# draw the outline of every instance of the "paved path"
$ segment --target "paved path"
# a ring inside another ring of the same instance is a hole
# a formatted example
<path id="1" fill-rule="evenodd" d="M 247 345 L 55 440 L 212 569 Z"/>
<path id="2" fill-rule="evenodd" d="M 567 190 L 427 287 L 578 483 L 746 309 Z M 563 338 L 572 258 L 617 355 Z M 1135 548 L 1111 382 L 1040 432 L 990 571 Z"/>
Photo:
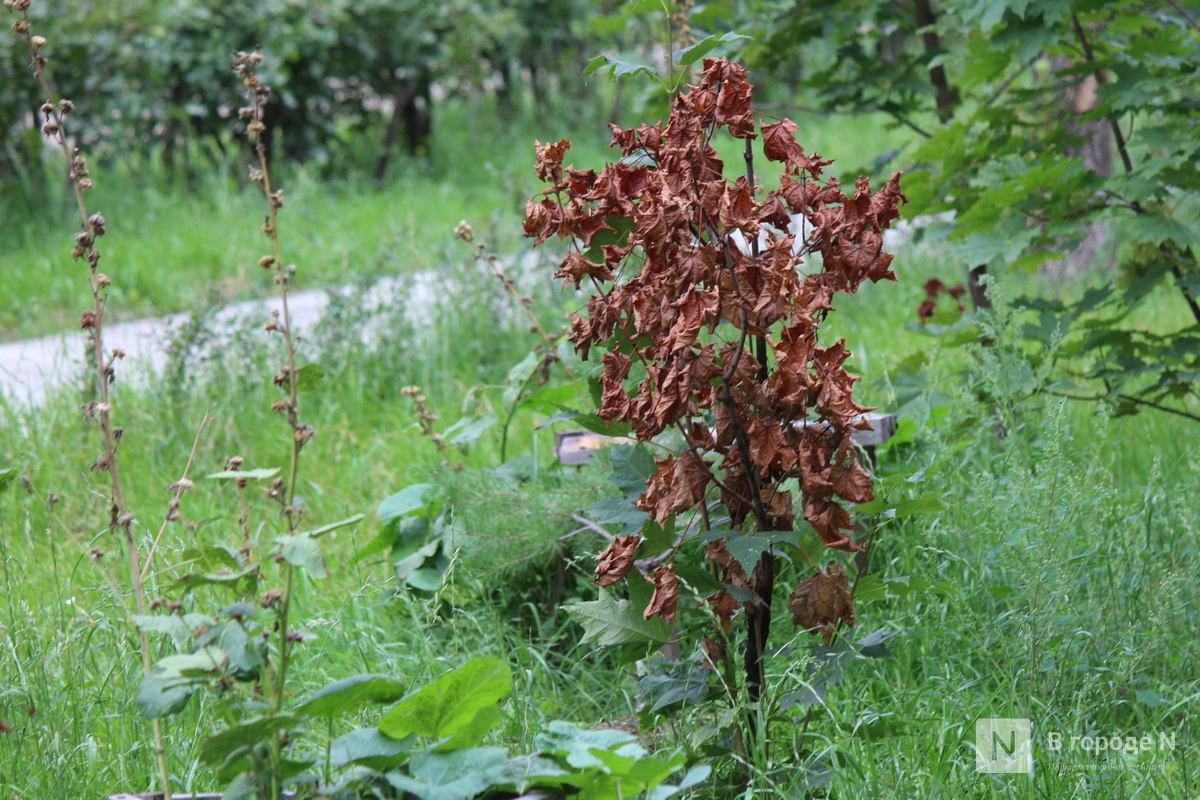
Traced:
<path id="1" fill-rule="evenodd" d="M 84 366 L 86 335 L 81 331 L 72 331 L 0 345 L 0 401 L 32 407 L 42 404 L 49 389 L 82 381 Z M 127 356 L 117 367 L 120 385 L 145 386 L 150 377 L 161 373 L 168 360 L 168 349 L 176 330 L 189 319 L 190 314 L 182 313 L 162 317 L 115 323 L 104 326 L 105 349 L 122 348 Z M 424 319 L 455 292 L 432 271 L 380 279 L 363 298 L 368 311 L 381 309 L 402 294 L 408 314 Z M 213 330 L 235 330 L 248 324 L 261 326 L 273 309 L 279 308 L 279 297 L 231 304 L 218 312 L 212 326 Z M 330 300 L 326 289 L 291 293 L 289 303 L 294 329 L 303 334 L 310 334 L 321 318 Z M 515 279 L 542 279 L 551 272 L 534 273 L 538 266 L 536 255 L 528 251 L 506 268 L 515 268 Z M 885 247 L 892 252 L 909 238 L 915 225 L 903 220 L 892 230 L 885 232 Z M 349 295 L 352 289 L 344 287 L 332 290 Z M 483 280 L 495 280 L 485 273 Z"/>
<path id="2" fill-rule="evenodd" d="M 43 403 L 49 389 L 82 381 L 85 371 L 95 369 L 91 362 L 85 365 L 87 338 L 83 331 L 71 331 L 0 345 L 0 399 L 11 404 L 35 407 Z M 150 377 L 161 373 L 168 361 L 168 350 L 176 331 L 191 317 L 187 312 L 169 316 L 106 324 L 103 333 L 106 352 L 119 347 L 127 356 L 117 364 L 117 376 L 122 385 L 145 386 Z M 218 311 L 212 324 L 213 330 L 235 330 L 248 325 L 261 325 L 280 304 L 278 297 L 232 304 Z M 329 302 L 329 294 L 324 290 L 293 292 L 288 298 L 294 331 L 310 333 L 320 320 Z M 404 279 L 410 305 L 420 307 L 433 306 L 437 296 L 431 274 L 421 273 Z M 373 286 L 365 297 L 368 308 L 378 308 L 400 290 L 401 279 L 386 277 Z M 334 290 L 349 293 L 349 288 Z"/>

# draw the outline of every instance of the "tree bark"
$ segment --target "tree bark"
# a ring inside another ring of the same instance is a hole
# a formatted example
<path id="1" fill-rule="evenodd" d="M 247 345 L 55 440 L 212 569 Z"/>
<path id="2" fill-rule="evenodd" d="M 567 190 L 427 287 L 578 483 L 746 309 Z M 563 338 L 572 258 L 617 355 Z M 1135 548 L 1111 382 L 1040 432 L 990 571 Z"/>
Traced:
<path id="1" fill-rule="evenodd" d="M 416 89 L 415 85 L 411 80 L 403 79 L 398 82 L 393 98 L 393 109 L 385 133 L 379 158 L 377 162 L 374 174 L 374 184 L 379 187 L 383 185 L 386 174 L 404 116 L 406 107 L 412 102 Z"/>

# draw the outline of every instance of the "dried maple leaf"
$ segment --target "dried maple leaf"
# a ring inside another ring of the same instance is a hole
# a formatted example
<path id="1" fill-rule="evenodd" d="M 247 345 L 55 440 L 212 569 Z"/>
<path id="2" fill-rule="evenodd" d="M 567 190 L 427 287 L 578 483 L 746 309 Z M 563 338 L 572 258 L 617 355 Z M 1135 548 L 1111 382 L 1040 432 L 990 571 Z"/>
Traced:
<path id="1" fill-rule="evenodd" d="M 705 558 L 717 567 L 724 583 L 738 590 L 747 592 L 751 591 L 750 583 L 745 571 L 741 565 L 726 548 L 726 539 L 719 539 L 708 543 L 705 552 Z M 724 594 L 722 590 L 710 596 L 710 603 L 712 598 Z"/>
<path id="2" fill-rule="evenodd" d="M 675 501 L 671 488 L 673 479 L 674 456 L 668 456 L 663 459 L 656 459 L 656 472 L 647 479 L 645 490 L 634 503 L 636 507 L 644 511 L 653 519 L 660 524 L 664 524 L 670 515 L 674 513 Z"/>
<path id="3" fill-rule="evenodd" d="M 733 618 L 741 607 L 740 603 L 728 593 L 722 590 L 717 590 L 705 598 L 706 603 L 711 606 L 714 614 L 718 618 L 721 629 L 726 633 L 730 632 Z"/>
<path id="4" fill-rule="evenodd" d="M 827 548 L 849 551 L 858 551 L 862 549 L 845 531 L 852 529 L 852 522 L 848 511 L 827 497 L 808 495 L 804 498 L 804 508 L 805 518 L 822 539 Z"/>
<path id="5" fill-rule="evenodd" d="M 656 615 L 668 622 L 674 619 L 676 612 L 679 593 L 679 588 L 674 566 L 669 564 L 657 567 L 652 578 L 646 577 L 655 587 L 649 604 L 643 612 L 644 620 Z"/>
<path id="6" fill-rule="evenodd" d="M 751 116 L 751 96 L 752 92 L 745 69 L 740 65 L 720 59 L 704 59 L 702 87 L 715 86 L 719 87 L 715 110 L 715 123 L 726 126 L 732 136 L 744 139 L 755 138 L 754 126 Z"/>
<path id="7" fill-rule="evenodd" d="M 702 645 L 704 653 L 703 667 L 711 671 L 717 671 L 719 667 L 725 660 L 727 650 L 725 641 L 715 640 L 706 636 L 702 638 Z"/>
<path id="8" fill-rule="evenodd" d="M 676 512 L 681 511 L 692 507 L 702 502 L 709 483 L 713 479 L 708 464 L 692 450 L 685 450 L 674 465 L 671 488 L 676 498 Z"/>
<path id="9" fill-rule="evenodd" d="M 793 529 L 794 513 L 791 492 L 781 491 L 774 487 L 760 489 L 764 506 L 773 530 L 787 531 Z"/>
<path id="10" fill-rule="evenodd" d="M 635 535 L 615 536 L 609 546 L 600 554 L 595 572 L 594 582 L 601 586 L 610 586 L 616 583 L 627 575 L 634 564 L 634 555 L 640 538 Z"/>
<path id="11" fill-rule="evenodd" d="M 563 139 L 557 142 L 544 144 L 535 140 L 536 159 L 535 164 L 535 172 L 540 180 L 557 185 L 561 183 L 563 175 L 562 168 L 562 161 L 571 141 Z"/>
<path id="12" fill-rule="evenodd" d="M 606 264 L 597 264 L 579 252 L 571 251 L 564 257 L 559 270 L 554 277 L 574 282 L 575 288 L 579 287 L 581 281 L 588 276 L 594 277 L 598 280 L 609 281 L 613 280 L 613 274 Z"/>
<path id="13" fill-rule="evenodd" d="M 838 622 L 845 622 L 849 628 L 855 626 L 855 616 L 852 596 L 847 574 L 839 562 L 831 562 L 828 566 L 803 581 L 792 593 L 788 602 L 788 609 L 792 613 L 794 626 L 815 634 L 822 634 L 826 645 L 830 644 L 833 632 Z"/>

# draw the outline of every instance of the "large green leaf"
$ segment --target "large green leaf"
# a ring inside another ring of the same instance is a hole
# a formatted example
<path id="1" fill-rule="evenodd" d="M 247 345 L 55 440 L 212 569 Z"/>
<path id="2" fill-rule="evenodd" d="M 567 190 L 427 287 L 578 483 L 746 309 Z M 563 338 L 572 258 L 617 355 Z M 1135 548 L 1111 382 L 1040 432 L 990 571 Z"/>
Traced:
<path id="1" fill-rule="evenodd" d="M 393 554 L 395 571 L 398 579 L 406 582 L 412 574 L 424 566 L 426 562 L 437 554 L 440 546 L 440 542 L 434 541 L 420 546 L 398 548 Z"/>
<path id="2" fill-rule="evenodd" d="M 358 764 L 382 771 L 397 766 L 406 759 L 417 737 L 412 736 L 397 740 L 380 733 L 377 728 L 370 727 L 356 729 L 334 740 L 330 746 L 330 760 L 332 765 L 341 767 L 350 764 Z"/>
<path id="3" fill-rule="evenodd" d="M 645 490 L 646 483 L 657 471 L 657 465 L 645 445 L 640 443 L 636 445 L 619 444 L 613 445 L 610 451 L 612 470 L 611 481 L 626 492 L 640 494 Z"/>
<path id="4" fill-rule="evenodd" d="M 617 729 L 584 730 L 565 721 L 553 721 L 547 727 L 547 732 L 536 735 L 535 744 L 537 751 L 554 757 L 577 769 L 603 766 L 604 762 L 593 751 L 607 751 L 624 757 L 635 758 L 643 756 L 646 752 L 633 735 Z"/>
<path id="5" fill-rule="evenodd" d="M 391 785 L 402 792 L 408 792 L 423 800 L 468 800 L 490 788 L 493 782 L 504 775 L 508 759 L 504 749 L 494 747 L 459 750 L 447 753 L 424 751 L 414 754 L 408 765 L 408 775 L 397 772 L 388 773 L 386 777 Z"/>
<path id="6" fill-rule="evenodd" d="M 259 568 L 257 564 L 251 564 L 238 572 L 218 572 L 206 574 L 192 573 L 184 576 L 175 582 L 172 587 L 188 590 L 205 585 L 233 587 L 236 591 L 245 588 L 251 592 L 257 584 L 257 579 Z"/>
<path id="7" fill-rule="evenodd" d="M 210 474 L 206 478 L 217 480 L 263 480 L 272 478 L 280 473 L 280 468 L 264 468 L 241 471 L 222 471 Z"/>
<path id="8" fill-rule="evenodd" d="M 302 367 L 297 371 L 296 378 L 296 387 L 298 391 L 305 392 L 313 391 L 322 383 L 325 376 L 325 369 L 320 365 L 313 362 Z"/>
<path id="9" fill-rule="evenodd" d="M 169 635 L 177 647 L 181 648 L 187 645 L 195 631 L 210 627 L 216 624 L 215 618 L 200 614 L 192 614 L 180 615 L 173 614 L 169 615 L 135 615 L 132 620 L 139 631 L 147 633 L 157 633 Z"/>
<path id="10" fill-rule="evenodd" d="M 459 729 L 473 721 L 480 709 L 494 704 L 507 695 L 512 689 L 512 676 L 509 667 L 501 658 L 489 657 L 469 661 L 403 699 L 385 713 L 379 723 L 379 731 L 398 740 L 413 733 L 432 740 L 454 735 Z"/>
<path id="11" fill-rule="evenodd" d="M 493 704 L 479 709 L 472 720 L 459 728 L 454 734 L 431 748 L 437 752 L 441 752 L 475 747 L 481 744 L 488 733 L 502 721 L 502 715 L 500 709 Z"/>
<path id="12" fill-rule="evenodd" d="M 197 636 L 197 645 L 219 647 L 228 657 L 227 672 L 238 680 L 251 680 L 257 677 L 267 658 L 267 650 L 266 641 L 259 635 L 250 636 L 244 627 L 234 620 L 215 625 Z"/>
<path id="13" fill-rule="evenodd" d="M 632 500 L 627 497 L 608 497 L 599 499 L 589 507 L 585 513 L 591 519 L 602 524 L 616 524 L 621 526 L 621 532 L 626 534 L 640 530 L 648 518 L 647 514 L 634 506 Z"/>
<path id="14" fill-rule="evenodd" d="M 763 553 L 768 551 L 779 538 L 773 537 L 771 532 L 759 533 L 744 533 L 727 530 L 711 530 L 702 536 L 701 541 L 705 543 L 724 538 L 726 548 L 748 575 L 750 574 L 758 563 Z"/>
<path id="15" fill-rule="evenodd" d="M 318 527 L 297 535 L 306 535 L 315 539 L 335 530 L 355 524 L 365 519 L 365 514 L 360 512 L 355 514 L 350 517 Z"/>
<path id="16" fill-rule="evenodd" d="M 613 79 L 640 74 L 644 74 L 656 80 L 658 76 L 655 69 L 647 65 L 618 59 L 603 55 L 599 55 L 591 59 L 586 66 L 584 72 L 585 78 L 601 70 L 605 70 Z"/>
<path id="17" fill-rule="evenodd" d="M 598 600 L 572 604 L 565 607 L 568 615 L 583 626 L 585 634 L 581 644 L 594 644 L 603 647 L 634 643 L 645 643 L 664 644 L 669 640 L 671 631 L 668 625 L 658 618 L 643 619 L 642 608 L 636 607 L 628 600 L 617 599 L 601 588 Z"/>
<path id="18" fill-rule="evenodd" d="M 688 770 L 678 784 L 673 785 L 665 784 L 655 787 L 649 796 L 649 800 L 665 800 L 679 793 L 696 787 L 708 778 L 711 773 L 711 765 L 701 764 Z"/>
<path id="19" fill-rule="evenodd" d="M 298 533 L 279 537 L 275 540 L 281 545 L 280 554 L 287 563 L 304 569 L 315 578 L 322 579 L 328 577 L 329 571 L 319 544 L 309 533 Z"/>
<path id="20" fill-rule="evenodd" d="M 449 443 L 458 447 L 470 447 L 477 443 L 481 435 L 498 422 L 498 416 L 493 412 L 489 412 L 477 417 L 463 417 L 444 431 L 442 435 Z"/>
<path id="21" fill-rule="evenodd" d="M 707 54 L 721 45 L 740 41 L 750 38 L 745 35 L 732 32 L 721 34 L 713 34 L 697 41 L 690 46 L 674 51 L 672 55 L 675 62 L 682 66 L 689 66 L 702 58 Z"/>
<path id="22" fill-rule="evenodd" d="M 541 364 L 541 356 L 536 352 L 532 351 L 510 369 L 507 376 L 506 387 L 502 393 L 502 401 L 504 408 L 511 410 L 515 407 L 523 390 Z"/>
<path id="23" fill-rule="evenodd" d="M 688 661 L 670 662 L 659 655 L 642 662 L 638 684 L 638 695 L 644 702 L 649 703 L 651 711 L 657 711 L 678 704 L 694 705 L 698 703 L 708 695 L 711 672 L 699 663 Z"/>
<path id="24" fill-rule="evenodd" d="M 176 713 L 183 709 L 194 692 L 202 685 L 203 681 L 196 680 L 172 679 L 168 680 L 150 676 L 146 676 L 139 686 L 135 699 L 139 713 L 148 719 L 156 719 Z"/>
<path id="25" fill-rule="evenodd" d="M 499 788 L 511 788 L 519 793 L 524 793 L 530 786 L 551 787 L 562 786 L 571 783 L 572 774 L 560 768 L 556 762 L 538 755 L 525 755 L 510 758 L 502 775 L 495 779 L 494 784 Z"/>
<path id="26" fill-rule="evenodd" d="M 294 713 L 298 715 L 306 714 L 319 717 L 330 717 L 344 715 L 356 712 L 367 705 L 373 703 L 393 702 L 402 697 L 405 691 L 404 685 L 398 680 L 389 676 L 373 674 L 360 674 L 336 681 L 319 690 L 297 706 Z"/>
<path id="27" fill-rule="evenodd" d="M 256 718 L 230 727 L 206 739 L 201 745 L 197 754 L 201 763 L 216 765 L 224 763 L 236 755 L 239 751 L 252 748 L 256 745 L 273 740 L 280 732 L 298 730 L 302 721 L 297 717 L 286 714 Z"/>
<path id="28" fill-rule="evenodd" d="M 228 660 L 225 650 L 215 646 L 205 646 L 193 653 L 172 655 L 161 659 L 148 673 L 139 687 L 135 700 L 139 713 L 150 720 L 176 713 L 184 707 L 193 693 L 224 668 Z"/>
<path id="29" fill-rule="evenodd" d="M 394 520 L 421 512 L 426 516 L 431 516 L 439 508 L 443 490 L 435 484 L 423 483 L 408 486 L 382 501 L 377 512 L 380 522 L 386 524 Z"/>

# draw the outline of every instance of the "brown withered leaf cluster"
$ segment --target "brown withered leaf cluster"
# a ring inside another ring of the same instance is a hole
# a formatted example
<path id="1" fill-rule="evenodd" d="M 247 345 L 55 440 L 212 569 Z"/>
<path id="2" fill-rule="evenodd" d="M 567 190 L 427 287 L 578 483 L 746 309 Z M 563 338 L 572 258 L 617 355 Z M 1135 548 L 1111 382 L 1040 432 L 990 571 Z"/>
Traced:
<path id="1" fill-rule="evenodd" d="M 792 613 L 794 626 L 815 634 L 822 634 L 826 645 L 831 642 L 833 632 L 838 622 L 845 622 L 849 628 L 855 626 L 855 616 L 851 589 L 847 574 L 841 564 L 835 561 L 802 582 L 793 592 L 788 601 L 788 609 Z"/>
<path id="2" fill-rule="evenodd" d="M 872 499 L 872 485 L 850 441 L 853 429 L 870 427 L 853 397 L 854 377 L 843 366 L 850 354 L 843 341 L 822 345 L 817 332 L 837 292 L 853 293 L 865 280 L 894 280 L 882 235 L 903 200 L 897 173 L 875 194 L 862 177 L 848 196 L 834 179 L 821 180 L 827 162 L 795 142 L 796 125 L 788 120 L 756 122 L 745 68 L 725 60 L 705 59 L 700 83 L 674 99 L 668 123 L 613 130 L 612 142 L 625 157 L 599 171 L 562 166 L 569 141 L 538 145 L 536 172 L 550 187 L 526 206 L 525 234 L 539 243 L 556 236 L 571 243 L 556 275 L 572 285 L 590 284 L 593 290 L 585 312 L 573 315 L 571 340 L 582 357 L 602 348 L 602 418 L 627 422 L 639 439 L 647 440 L 674 426 L 682 432 L 688 447 L 678 456 L 662 458 L 637 505 L 659 522 L 696 505 L 716 486 L 736 526 L 751 516 L 759 529 L 793 530 L 793 497 L 777 488 L 782 480 L 799 478 L 804 516 L 828 546 L 853 551 L 850 516 L 839 500 L 854 504 Z M 782 167 L 778 189 L 760 197 L 744 176 L 727 181 L 724 164 L 709 141 L 720 127 L 743 141 L 762 135 L 764 155 Z M 821 268 L 808 273 L 801 267 L 809 254 L 820 254 Z M 765 366 L 755 355 L 757 341 L 768 353 Z M 708 413 L 716 420 L 712 427 L 698 423 Z"/>
<path id="3" fill-rule="evenodd" d="M 955 303 L 959 312 L 966 311 L 962 298 L 966 291 L 965 286 L 961 283 L 948 287 L 941 281 L 936 278 L 931 278 L 922 287 L 925 293 L 925 297 L 918 308 L 917 315 L 921 325 L 925 325 L 933 316 L 936 311 L 938 296 L 943 293 L 948 294 Z"/>

